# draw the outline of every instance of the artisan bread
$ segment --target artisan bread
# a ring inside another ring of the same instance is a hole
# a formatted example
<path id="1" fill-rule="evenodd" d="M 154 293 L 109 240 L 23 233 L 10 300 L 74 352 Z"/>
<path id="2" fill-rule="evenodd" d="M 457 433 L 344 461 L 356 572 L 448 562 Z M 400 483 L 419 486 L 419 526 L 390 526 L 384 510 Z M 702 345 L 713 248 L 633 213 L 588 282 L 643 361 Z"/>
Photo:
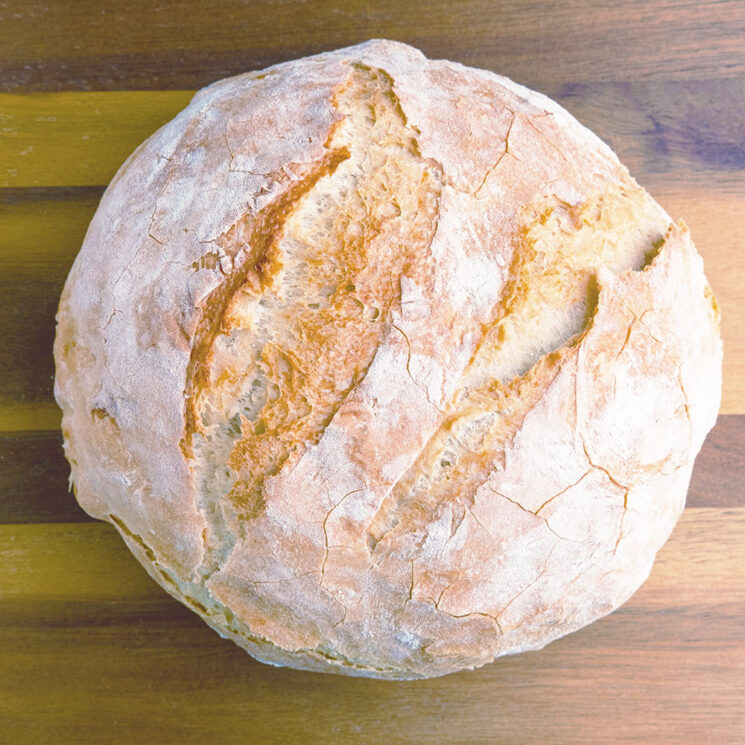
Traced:
<path id="1" fill-rule="evenodd" d="M 717 415 L 721 383 L 720 314 L 685 224 L 674 222 L 632 178 L 608 147 L 550 99 L 489 72 L 425 58 L 417 49 L 389 41 L 374 41 L 217 82 L 197 94 L 187 108 L 134 151 L 108 187 L 64 288 L 58 315 L 55 388 L 77 500 L 91 515 L 111 522 L 155 581 L 260 661 L 303 669 L 393 679 L 430 677 L 476 667 L 507 654 L 536 649 L 614 610 L 640 586 L 683 509 L 694 458 Z"/>

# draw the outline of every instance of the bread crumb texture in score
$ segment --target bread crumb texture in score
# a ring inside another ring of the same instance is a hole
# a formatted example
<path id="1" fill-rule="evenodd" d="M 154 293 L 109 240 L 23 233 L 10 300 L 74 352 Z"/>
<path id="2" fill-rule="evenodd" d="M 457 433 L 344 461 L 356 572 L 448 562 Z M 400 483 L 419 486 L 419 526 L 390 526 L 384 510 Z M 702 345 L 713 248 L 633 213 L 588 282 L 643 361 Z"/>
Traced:
<path id="1" fill-rule="evenodd" d="M 550 100 L 490 73 L 425 58 L 409 46 L 379 41 L 220 82 L 198 94 L 190 107 L 137 151 L 111 185 L 62 296 L 55 349 L 66 446 L 79 501 L 92 514 L 112 521 L 155 580 L 260 660 L 306 669 L 396 679 L 427 677 L 479 666 L 502 654 L 535 649 L 613 610 L 637 590 L 682 510 L 693 459 L 716 416 L 721 363 L 717 308 L 685 226 L 674 224 L 602 143 Z M 125 193 L 150 165 L 150 198 Z M 101 245 L 123 245 L 123 264 L 96 277 L 114 250 Z"/>

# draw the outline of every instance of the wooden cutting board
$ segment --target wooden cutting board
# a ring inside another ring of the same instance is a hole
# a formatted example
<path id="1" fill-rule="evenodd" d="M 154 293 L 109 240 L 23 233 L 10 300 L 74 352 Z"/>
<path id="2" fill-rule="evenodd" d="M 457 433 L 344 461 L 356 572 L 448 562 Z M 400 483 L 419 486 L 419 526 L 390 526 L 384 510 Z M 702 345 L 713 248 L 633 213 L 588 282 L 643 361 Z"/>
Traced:
<path id="1" fill-rule="evenodd" d="M 734 745 L 745 741 L 745 119 L 745 4 L 736 0 L 620 2 L 395 2 L 275 0 L 57 2 L 17 1 L 0 5 L 0 392 L 0 743 L 144 743 L 496 743 L 535 744 L 657 743 Z M 218 636 L 151 582 L 110 526 L 89 520 L 67 492 L 67 467 L 60 452 L 59 414 L 52 397 L 54 314 L 60 290 L 104 186 L 133 147 L 182 108 L 196 88 L 222 77 L 373 37 L 388 37 L 415 44 L 431 57 L 444 57 L 498 71 L 554 97 L 605 140 L 671 214 L 688 221 L 722 308 L 725 354 L 722 414 L 696 464 L 687 510 L 642 589 L 617 613 L 536 653 L 506 658 L 475 672 L 424 682 L 395 684 L 289 671 L 261 665 Z"/>

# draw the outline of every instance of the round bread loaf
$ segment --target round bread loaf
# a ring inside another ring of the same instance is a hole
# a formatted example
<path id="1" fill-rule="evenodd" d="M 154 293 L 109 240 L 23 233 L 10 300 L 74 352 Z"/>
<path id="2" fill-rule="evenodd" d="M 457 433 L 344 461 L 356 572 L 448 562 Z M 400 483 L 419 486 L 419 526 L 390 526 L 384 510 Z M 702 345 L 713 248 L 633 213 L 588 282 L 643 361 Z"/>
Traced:
<path id="1" fill-rule="evenodd" d="M 535 649 L 616 609 L 642 584 L 683 508 L 694 458 L 717 415 L 721 383 L 719 312 L 685 225 L 673 221 L 631 177 L 608 147 L 551 100 L 494 74 L 426 57 L 400 42 L 375 41 L 220 81 L 198 93 L 187 108 L 138 148 L 108 186 L 61 296 L 55 345 L 56 391 L 77 500 L 91 515 L 112 522 L 155 581 L 260 661 L 310 670 L 395 679 L 431 677 L 482 665 L 501 655 Z"/>

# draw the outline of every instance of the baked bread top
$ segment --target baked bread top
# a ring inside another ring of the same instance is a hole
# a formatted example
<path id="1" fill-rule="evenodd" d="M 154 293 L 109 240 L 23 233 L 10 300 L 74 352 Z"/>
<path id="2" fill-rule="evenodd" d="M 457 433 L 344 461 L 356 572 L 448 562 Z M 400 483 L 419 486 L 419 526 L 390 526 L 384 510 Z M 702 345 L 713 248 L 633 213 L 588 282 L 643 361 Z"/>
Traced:
<path id="1" fill-rule="evenodd" d="M 260 660 L 306 669 L 400 679 L 439 675 L 484 664 L 499 655 L 537 648 L 613 610 L 638 588 L 683 508 L 694 457 L 717 415 L 721 383 L 719 312 L 686 227 L 673 221 L 631 177 L 608 147 L 554 102 L 490 72 L 430 59 L 400 42 L 373 41 L 218 82 L 199 92 L 186 109 L 139 147 L 120 169 L 102 200 L 60 299 L 55 355 L 66 450 L 79 503 L 92 515 L 112 522 L 156 581 Z"/>

